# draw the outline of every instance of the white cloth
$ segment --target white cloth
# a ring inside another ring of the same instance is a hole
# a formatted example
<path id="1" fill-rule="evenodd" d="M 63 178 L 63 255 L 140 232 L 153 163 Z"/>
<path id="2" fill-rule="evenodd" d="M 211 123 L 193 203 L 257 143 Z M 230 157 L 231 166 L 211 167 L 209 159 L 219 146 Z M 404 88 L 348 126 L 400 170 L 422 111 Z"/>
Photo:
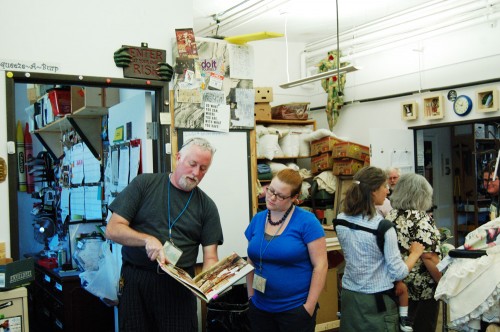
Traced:
<path id="1" fill-rule="evenodd" d="M 489 322 L 500 322 L 500 247 L 496 246 L 487 250 L 488 255 L 476 259 L 458 258 L 453 258 L 445 273 L 438 284 L 435 294 L 435 300 L 443 300 L 449 304 L 451 326 L 463 331 L 478 331 L 480 325 L 479 320 L 483 320 Z"/>
<path id="2" fill-rule="evenodd" d="M 323 189 L 330 194 L 332 194 L 336 192 L 337 184 L 337 180 L 332 171 L 324 171 L 318 175 L 314 177 L 314 180 L 317 181 L 318 185 L 318 189 Z"/>

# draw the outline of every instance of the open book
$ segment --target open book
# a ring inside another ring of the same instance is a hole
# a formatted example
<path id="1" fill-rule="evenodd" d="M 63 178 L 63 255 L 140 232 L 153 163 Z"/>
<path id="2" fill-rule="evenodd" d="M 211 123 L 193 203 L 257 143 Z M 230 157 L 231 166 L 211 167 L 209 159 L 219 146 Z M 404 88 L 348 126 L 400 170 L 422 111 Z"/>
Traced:
<path id="1" fill-rule="evenodd" d="M 188 288 L 197 296 L 201 299 L 207 302 L 218 297 L 218 295 L 222 293 L 254 269 L 252 265 L 248 264 L 245 260 L 235 253 L 232 254 L 222 259 L 208 270 L 197 275 L 192 279 L 187 272 L 182 269 L 171 264 L 163 264 L 159 263 L 161 269 Z"/>

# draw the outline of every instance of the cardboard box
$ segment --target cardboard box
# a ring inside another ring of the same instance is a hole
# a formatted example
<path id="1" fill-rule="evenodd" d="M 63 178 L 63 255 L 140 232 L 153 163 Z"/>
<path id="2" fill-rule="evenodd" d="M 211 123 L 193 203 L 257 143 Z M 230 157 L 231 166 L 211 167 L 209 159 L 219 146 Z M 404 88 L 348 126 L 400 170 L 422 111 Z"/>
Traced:
<path id="1" fill-rule="evenodd" d="M 325 286 L 318 300 L 320 308 L 318 309 L 316 319 L 316 324 L 319 324 L 338 320 L 337 311 L 338 313 L 338 290 L 337 286 L 338 282 L 337 269 L 333 268 L 328 270 L 326 280 Z"/>
<path id="2" fill-rule="evenodd" d="M 113 88 L 84 87 L 75 86 L 71 86 L 71 108 L 73 113 L 81 109 L 105 109 L 115 105 L 119 103 L 119 89 Z"/>
<path id="3" fill-rule="evenodd" d="M 285 120 L 308 120 L 308 115 L 309 103 L 292 103 L 288 104 L 285 104 L 272 107 L 272 119 Z"/>
<path id="4" fill-rule="evenodd" d="M 369 154 L 369 147 L 361 145 L 356 143 L 350 142 L 339 142 L 334 145 L 332 152 L 334 158 L 351 158 L 359 160 L 364 161 Z"/>
<path id="5" fill-rule="evenodd" d="M 315 156 L 311 158 L 311 171 L 313 174 L 322 172 L 323 171 L 332 169 L 334 160 L 331 153 L 322 153 L 321 155 Z"/>
<path id="6" fill-rule="evenodd" d="M 322 153 L 330 151 L 332 151 L 335 144 L 340 142 L 344 142 L 344 141 L 334 137 L 325 137 L 318 140 L 315 140 L 311 142 L 311 155 L 313 156 Z"/>
<path id="7" fill-rule="evenodd" d="M 365 162 L 350 158 L 345 158 L 343 159 L 336 159 L 334 160 L 333 169 L 332 171 L 334 175 L 353 175 L 357 173 L 360 169 L 364 167 L 364 163 Z"/>
<path id="8" fill-rule="evenodd" d="M 32 257 L 27 259 L 21 260 L 6 264 L 7 265 L 0 265 L 0 289 L 8 289 L 18 287 L 29 283 L 34 280 L 34 260 Z"/>
<path id="9" fill-rule="evenodd" d="M 269 103 L 273 101 L 273 91 L 272 87 L 256 87 L 255 90 L 255 103 Z"/>
<path id="10" fill-rule="evenodd" d="M 269 103 L 256 103 L 254 107 L 254 112 L 255 120 L 271 120 L 271 107 Z"/>

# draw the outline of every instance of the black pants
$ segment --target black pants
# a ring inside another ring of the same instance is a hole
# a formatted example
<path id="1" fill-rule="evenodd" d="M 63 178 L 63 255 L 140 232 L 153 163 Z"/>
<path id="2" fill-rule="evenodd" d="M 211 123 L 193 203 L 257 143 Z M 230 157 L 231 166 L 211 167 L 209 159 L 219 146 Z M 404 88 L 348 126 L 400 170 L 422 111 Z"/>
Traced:
<path id="1" fill-rule="evenodd" d="M 410 299 L 409 302 L 409 318 L 414 322 L 413 329 L 414 332 L 422 332 L 435 331 L 436 329 L 437 322 L 439 310 L 439 302 L 432 298 L 433 299 L 415 301 Z"/>
<path id="2" fill-rule="evenodd" d="M 299 332 L 315 332 L 316 316 L 318 305 L 317 305 L 312 318 L 302 304 L 298 307 L 287 311 L 276 313 L 266 312 L 255 307 L 250 300 L 248 314 L 250 321 L 251 330 L 255 332 L 286 332 L 290 331 Z"/>
<path id="3" fill-rule="evenodd" d="M 124 263 L 122 270 L 122 276 L 124 284 L 119 304 L 119 332 L 148 332 L 152 331 L 197 332 L 197 305 L 195 296 L 185 287 L 162 271 L 140 269 Z"/>

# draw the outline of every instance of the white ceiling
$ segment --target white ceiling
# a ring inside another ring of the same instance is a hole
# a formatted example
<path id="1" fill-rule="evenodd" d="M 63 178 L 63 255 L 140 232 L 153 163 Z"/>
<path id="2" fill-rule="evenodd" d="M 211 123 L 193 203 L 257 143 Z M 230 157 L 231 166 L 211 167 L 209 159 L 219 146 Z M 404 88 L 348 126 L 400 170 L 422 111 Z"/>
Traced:
<path id="1" fill-rule="evenodd" d="M 288 41 L 310 43 L 328 37 L 334 36 L 337 30 L 336 13 L 336 0 L 214 0 L 193 0 L 194 10 L 194 29 L 197 36 L 216 36 L 216 28 L 206 29 L 210 25 L 215 23 L 214 17 L 218 14 L 221 21 L 221 26 L 218 31 L 217 35 L 225 37 L 264 31 L 282 33 L 287 35 Z M 447 2 L 451 0 L 352 0 L 338 0 L 339 16 L 339 29 L 340 33 L 397 13 L 418 7 L 425 6 L 439 2 Z M 246 19 L 240 18 L 238 12 L 254 4 L 248 16 L 257 16 L 246 23 L 240 24 Z M 223 26 L 233 19 L 235 27 Z M 237 8 L 226 11 L 234 6 Z"/>

